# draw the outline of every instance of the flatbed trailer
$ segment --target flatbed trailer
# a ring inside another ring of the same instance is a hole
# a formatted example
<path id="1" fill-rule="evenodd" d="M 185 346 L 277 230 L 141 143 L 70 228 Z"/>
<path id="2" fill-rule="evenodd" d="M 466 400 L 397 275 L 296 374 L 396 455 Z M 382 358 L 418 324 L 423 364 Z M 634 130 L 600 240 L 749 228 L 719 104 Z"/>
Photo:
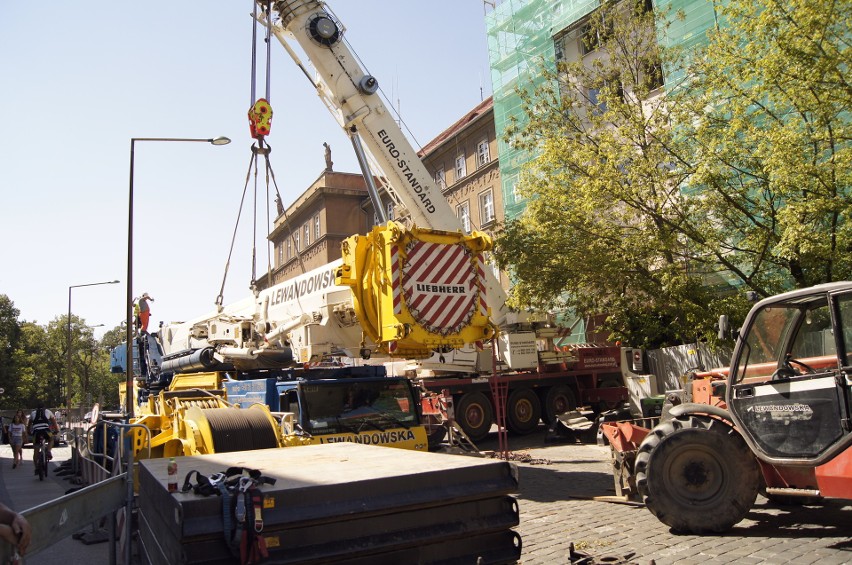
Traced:
<path id="1" fill-rule="evenodd" d="M 495 421 L 497 401 L 505 402 L 507 429 L 513 433 L 523 435 L 536 431 L 540 420 L 550 426 L 557 416 L 581 406 L 590 406 L 596 413 L 621 406 L 630 397 L 622 375 L 623 353 L 619 346 L 575 346 L 569 361 L 556 364 L 539 364 L 536 369 L 524 371 L 500 371 L 487 374 L 436 373 L 432 376 L 421 377 L 420 384 L 427 391 L 439 395 L 446 391 L 452 396 L 456 422 L 473 441 L 484 440 Z M 433 411 L 427 396 L 423 400 L 425 415 Z"/>

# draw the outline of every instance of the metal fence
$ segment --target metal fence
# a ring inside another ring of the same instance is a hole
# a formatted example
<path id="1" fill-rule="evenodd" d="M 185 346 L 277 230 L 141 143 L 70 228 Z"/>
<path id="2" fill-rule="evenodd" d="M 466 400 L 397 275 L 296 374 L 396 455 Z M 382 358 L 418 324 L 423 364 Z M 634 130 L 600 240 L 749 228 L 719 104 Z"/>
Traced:
<path id="1" fill-rule="evenodd" d="M 684 383 L 682 376 L 690 370 L 698 368 L 707 369 L 729 366 L 731 351 L 726 349 L 712 351 L 703 343 L 682 345 L 647 351 L 649 372 L 657 377 L 658 390 L 662 393 L 671 390 L 683 389 Z"/>

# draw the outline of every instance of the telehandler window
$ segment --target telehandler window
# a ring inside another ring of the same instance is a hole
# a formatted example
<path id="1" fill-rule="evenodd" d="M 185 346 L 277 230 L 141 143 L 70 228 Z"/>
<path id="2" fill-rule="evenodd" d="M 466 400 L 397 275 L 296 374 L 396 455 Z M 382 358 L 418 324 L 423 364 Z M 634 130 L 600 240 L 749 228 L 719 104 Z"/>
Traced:
<path id="1" fill-rule="evenodd" d="M 800 326 L 791 350 L 792 357 L 796 359 L 804 359 L 829 355 L 836 356 L 836 351 L 829 308 L 825 302 L 810 308 L 805 312 L 804 321 Z"/>
<path id="2" fill-rule="evenodd" d="M 764 377 L 768 378 L 778 366 L 779 361 L 783 359 L 783 348 L 792 329 L 792 325 L 798 312 L 798 308 L 789 308 L 782 305 L 772 305 L 761 310 L 754 318 L 751 325 L 747 330 L 746 346 L 743 350 L 742 357 L 739 362 L 737 377 L 737 382 L 742 382 L 744 378 Z"/>
<path id="3" fill-rule="evenodd" d="M 838 327 L 842 329 L 842 343 L 843 351 L 841 351 L 846 366 L 852 365 L 852 359 L 850 359 L 850 348 L 852 345 L 852 295 L 847 294 L 838 297 L 837 299 L 839 314 Z"/>

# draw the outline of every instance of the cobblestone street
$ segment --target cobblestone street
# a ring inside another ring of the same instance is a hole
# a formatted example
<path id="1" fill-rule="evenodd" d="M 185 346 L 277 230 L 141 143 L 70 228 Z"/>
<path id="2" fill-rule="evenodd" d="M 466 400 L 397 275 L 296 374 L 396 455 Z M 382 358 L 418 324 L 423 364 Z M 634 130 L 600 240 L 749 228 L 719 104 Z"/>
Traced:
<path id="1" fill-rule="evenodd" d="M 645 565 L 653 561 L 657 564 L 727 564 L 731 563 L 762 564 L 843 564 L 852 563 L 852 504 L 830 502 L 824 506 L 777 506 L 760 497 L 746 519 L 726 534 L 709 536 L 681 535 L 673 533 L 642 506 L 590 500 L 594 497 L 614 495 L 613 479 L 610 470 L 609 448 L 579 444 L 544 445 L 544 433 L 540 432 L 526 437 L 509 437 L 509 449 L 516 455 L 528 453 L 532 459 L 546 460 L 550 463 L 534 464 L 519 462 L 520 488 L 519 495 L 520 525 L 517 529 L 523 538 L 522 564 L 570 564 L 569 547 L 572 542 L 577 550 L 592 555 L 598 560 L 620 558 L 625 562 Z M 494 450 L 498 446 L 493 433 L 489 439 L 479 444 L 481 450 Z"/>

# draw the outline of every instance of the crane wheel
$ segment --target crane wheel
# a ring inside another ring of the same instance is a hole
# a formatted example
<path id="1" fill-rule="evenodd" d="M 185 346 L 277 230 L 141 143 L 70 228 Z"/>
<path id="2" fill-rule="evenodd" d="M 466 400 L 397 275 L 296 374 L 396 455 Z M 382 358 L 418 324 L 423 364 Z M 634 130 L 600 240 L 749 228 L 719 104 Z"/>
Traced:
<path id="1" fill-rule="evenodd" d="M 542 398 L 543 416 L 544 421 L 548 426 L 554 422 L 558 416 L 575 409 L 577 406 L 576 395 L 568 386 L 562 385 L 557 385 L 548 388 Z"/>
<path id="2" fill-rule="evenodd" d="M 507 403 L 507 427 L 512 433 L 520 435 L 526 435 L 532 433 L 537 429 L 541 415 L 541 403 L 537 395 L 532 389 L 526 388 L 520 388 L 515 390 L 509 395 Z"/>
<path id="3" fill-rule="evenodd" d="M 481 392 L 471 392 L 463 394 L 461 399 L 454 402 L 456 407 L 455 412 L 457 422 L 472 441 L 476 442 L 485 439 L 490 431 L 494 419 L 493 412 L 493 408 L 488 398 Z"/>
<path id="4" fill-rule="evenodd" d="M 754 504 L 761 481 L 761 474 L 757 461 L 740 435 L 728 424 L 708 416 L 688 415 L 666 421 L 654 428 L 640 445 L 635 464 L 637 488 L 647 508 L 662 522 L 676 531 L 700 534 L 724 532 L 742 520 Z"/>

